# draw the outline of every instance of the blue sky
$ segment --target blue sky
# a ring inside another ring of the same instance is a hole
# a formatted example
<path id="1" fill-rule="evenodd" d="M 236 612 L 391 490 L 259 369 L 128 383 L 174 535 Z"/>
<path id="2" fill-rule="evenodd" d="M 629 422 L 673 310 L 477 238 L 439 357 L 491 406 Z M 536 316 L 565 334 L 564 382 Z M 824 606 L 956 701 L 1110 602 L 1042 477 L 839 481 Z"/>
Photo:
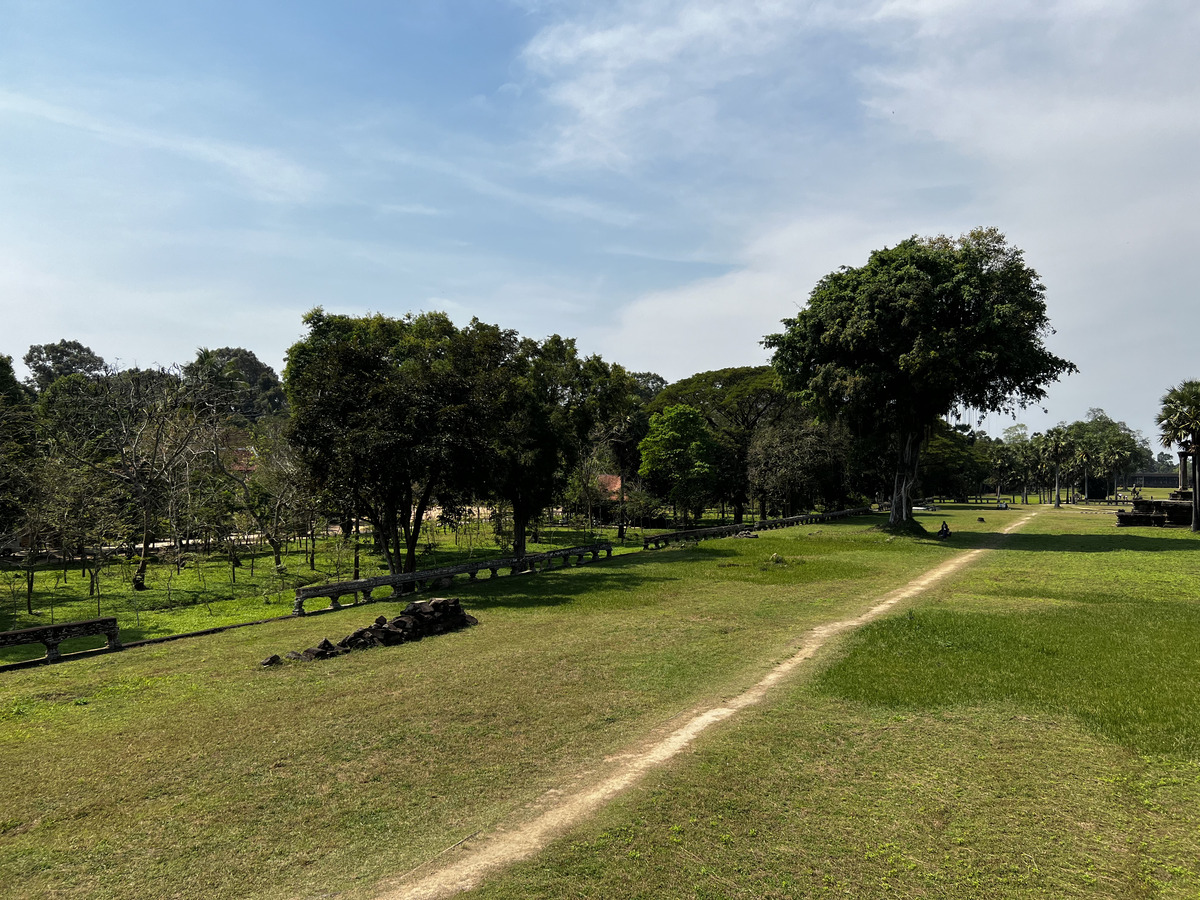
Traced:
<path id="1" fill-rule="evenodd" d="M 1195 349 L 1200 317 L 1193 267 L 1200 236 L 1200 7 L 1193 2 L 904 0 L 576 3 L 569 0 L 360 2 L 0 2 L 0 351 L 19 359 L 30 345 L 73 337 L 121 365 L 186 362 L 199 346 L 245 345 L 278 368 L 312 306 L 353 313 L 444 309 L 462 323 L 475 316 L 538 338 L 553 332 L 576 337 L 582 350 L 674 380 L 704 369 L 766 361 L 758 341 L 797 309 L 821 275 L 913 234 L 959 233 L 982 223 L 1002 228 L 1046 281 L 1054 348 L 1081 368 L 1022 418 L 1035 431 L 1098 406 L 1150 434 L 1159 396 L 1174 383 L 1200 375 Z"/>

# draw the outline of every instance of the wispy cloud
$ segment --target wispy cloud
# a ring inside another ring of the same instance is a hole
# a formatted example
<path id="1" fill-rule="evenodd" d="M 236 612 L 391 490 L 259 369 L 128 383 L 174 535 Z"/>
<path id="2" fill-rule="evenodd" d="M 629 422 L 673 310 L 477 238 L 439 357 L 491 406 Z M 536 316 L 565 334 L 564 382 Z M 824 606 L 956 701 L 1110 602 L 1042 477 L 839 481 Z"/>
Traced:
<path id="1" fill-rule="evenodd" d="M 793 72 L 806 70 L 805 52 L 798 44 L 808 33 L 820 32 L 829 18 L 825 3 L 781 0 L 646 0 L 616 4 L 591 17 L 582 16 L 547 28 L 524 48 L 523 61 L 542 82 L 547 99 L 563 113 L 551 134 L 552 160 L 560 164 L 578 164 L 625 169 L 641 161 L 646 150 L 673 155 L 702 151 L 711 145 L 727 147 L 727 127 L 743 99 L 742 87 L 760 95 L 777 87 L 759 79 L 787 80 Z"/>
<path id="2" fill-rule="evenodd" d="M 320 174 L 275 150 L 246 144 L 150 129 L 55 104 L 23 94 L 0 89 L 0 113 L 36 119 L 88 134 L 109 143 L 166 152 L 227 171 L 252 190 L 259 198 L 282 202 L 305 202 L 316 196 L 325 182 Z"/>
<path id="3" fill-rule="evenodd" d="M 493 161 L 487 163 L 477 159 L 437 157 L 392 146 L 378 144 L 371 146 L 361 146 L 354 151 L 358 156 L 371 158 L 375 161 L 404 166 L 436 173 L 448 178 L 477 194 L 531 210 L 541 215 L 557 218 L 584 219 L 615 226 L 628 226 L 636 223 L 637 217 L 634 213 L 590 198 L 585 195 L 565 195 L 556 193 L 548 187 L 542 190 L 521 190 L 483 173 L 488 169 L 495 169 L 504 165 Z"/>

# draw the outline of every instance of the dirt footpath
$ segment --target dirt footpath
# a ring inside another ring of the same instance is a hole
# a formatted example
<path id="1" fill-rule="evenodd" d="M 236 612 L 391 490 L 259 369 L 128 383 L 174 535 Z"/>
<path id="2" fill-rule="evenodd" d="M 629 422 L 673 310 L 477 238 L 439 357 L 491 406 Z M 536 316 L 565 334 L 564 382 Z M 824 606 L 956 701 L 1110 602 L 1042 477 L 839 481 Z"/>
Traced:
<path id="1" fill-rule="evenodd" d="M 497 827 L 493 832 L 469 838 L 382 889 L 377 900 L 431 900 L 449 897 L 478 885 L 485 877 L 542 849 L 548 842 L 580 822 L 639 780 L 646 772 L 672 759 L 708 728 L 735 715 L 739 711 L 762 701 L 768 692 L 809 659 L 830 639 L 880 617 L 899 603 L 912 598 L 971 563 L 989 549 L 974 549 L 957 555 L 883 597 L 862 615 L 816 627 L 805 634 L 794 653 L 774 668 L 755 685 L 722 704 L 691 711 L 684 724 L 664 737 L 655 737 L 628 752 L 607 758 L 587 785 L 572 785 L 548 792 L 542 801 L 542 811 L 529 820 Z M 1008 534 L 1024 526 L 1035 515 L 1034 511 L 1009 524 L 1001 533 Z"/>

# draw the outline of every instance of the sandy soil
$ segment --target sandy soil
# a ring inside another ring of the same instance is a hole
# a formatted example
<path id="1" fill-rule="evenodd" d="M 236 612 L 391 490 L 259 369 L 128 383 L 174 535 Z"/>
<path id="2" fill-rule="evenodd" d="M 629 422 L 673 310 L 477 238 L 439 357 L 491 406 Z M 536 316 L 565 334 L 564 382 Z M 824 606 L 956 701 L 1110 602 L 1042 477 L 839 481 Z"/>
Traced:
<path id="1" fill-rule="evenodd" d="M 802 635 L 794 652 L 754 686 L 724 702 L 684 713 L 684 723 L 665 735 L 659 734 L 624 753 L 605 759 L 596 770 L 557 790 L 548 791 L 527 818 L 497 827 L 491 832 L 468 838 L 393 882 L 382 885 L 377 900 L 432 900 L 449 897 L 478 885 L 483 878 L 517 861 L 533 856 L 551 840 L 580 822 L 641 779 L 646 772 L 671 760 L 707 729 L 736 715 L 739 711 L 761 702 L 771 688 L 782 682 L 832 638 L 882 616 L 898 604 L 912 598 L 968 565 L 988 549 L 974 549 L 957 555 L 896 590 L 884 595 L 862 615 L 818 626 Z M 1016 531 L 1037 514 L 1035 510 L 1007 526 L 1002 533 Z"/>

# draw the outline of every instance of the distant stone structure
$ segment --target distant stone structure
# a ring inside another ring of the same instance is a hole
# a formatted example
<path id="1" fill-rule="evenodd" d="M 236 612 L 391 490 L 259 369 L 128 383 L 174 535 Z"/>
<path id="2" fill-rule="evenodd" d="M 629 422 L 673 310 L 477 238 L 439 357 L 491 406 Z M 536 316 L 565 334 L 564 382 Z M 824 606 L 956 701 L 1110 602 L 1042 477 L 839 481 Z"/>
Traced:
<path id="1" fill-rule="evenodd" d="M 1185 451 L 1179 451 L 1179 465 L 1177 474 L 1165 473 L 1138 473 L 1145 480 L 1134 483 L 1146 487 L 1175 487 L 1167 500 L 1133 499 L 1131 511 L 1121 510 L 1117 513 L 1117 526 L 1190 526 L 1192 521 L 1192 490 L 1189 469 L 1189 454 Z M 1151 477 L 1166 480 L 1153 482 L 1149 481 Z"/>
<path id="2" fill-rule="evenodd" d="M 1139 488 L 1177 488 L 1179 479 L 1178 472 L 1135 472 L 1129 483 Z"/>

